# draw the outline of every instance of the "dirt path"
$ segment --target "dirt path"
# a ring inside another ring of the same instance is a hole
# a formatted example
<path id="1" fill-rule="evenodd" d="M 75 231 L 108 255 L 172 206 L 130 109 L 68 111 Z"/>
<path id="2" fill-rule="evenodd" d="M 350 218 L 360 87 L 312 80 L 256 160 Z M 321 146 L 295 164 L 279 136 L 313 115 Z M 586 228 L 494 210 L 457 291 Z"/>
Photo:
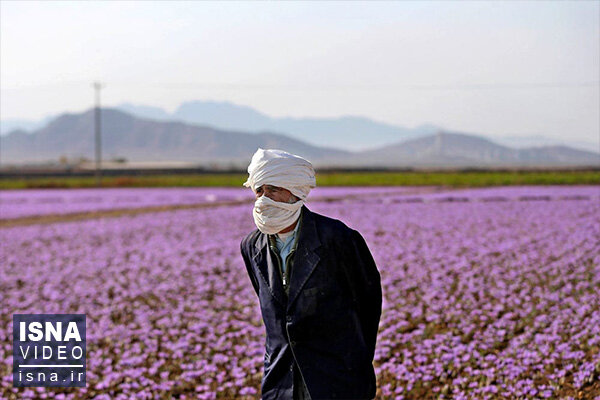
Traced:
<path id="1" fill-rule="evenodd" d="M 136 208 L 103 210 L 82 212 L 63 214 L 55 214 L 28 216 L 11 219 L 4 219 L 0 220 L 0 228 L 40 224 L 48 224 L 60 222 L 69 222 L 89 219 L 118 217 L 126 215 L 136 215 L 155 212 L 163 212 L 176 210 L 191 209 L 206 208 L 247 204 L 247 200 L 242 201 L 233 201 L 214 203 L 206 203 L 182 205 L 152 206 Z"/>
<path id="2" fill-rule="evenodd" d="M 130 216 L 156 212 L 165 212 L 177 210 L 211 208 L 225 206 L 234 206 L 238 205 L 251 204 L 252 199 L 243 199 L 245 200 L 225 201 L 210 203 L 204 203 L 177 205 L 147 206 L 145 207 L 76 212 L 72 213 L 38 215 L 29 216 L 7 219 L 0 219 L 0 228 L 4 228 L 40 224 L 47 224 L 78 221 L 89 219 L 102 218 L 111 218 L 129 215 Z M 339 196 L 316 197 L 309 200 L 312 202 L 332 202 L 363 197 L 365 194 L 351 194 L 353 195 Z M 431 187 L 424 187 L 411 191 L 402 192 L 403 195 L 410 195 L 453 190 L 451 188 Z M 368 193 L 372 196 L 381 196 L 387 194 L 387 192 L 380 193 Z"/>

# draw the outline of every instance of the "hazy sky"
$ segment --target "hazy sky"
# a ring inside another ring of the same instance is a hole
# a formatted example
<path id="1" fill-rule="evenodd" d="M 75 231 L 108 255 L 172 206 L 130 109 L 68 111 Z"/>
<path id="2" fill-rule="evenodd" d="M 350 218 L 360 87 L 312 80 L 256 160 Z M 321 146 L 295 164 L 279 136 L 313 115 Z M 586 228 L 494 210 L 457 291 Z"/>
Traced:
<path id="1" fill-rule="evenodd" d="M 224 2 L 31 2 L 1 1 L 0 6 L 0 117 L 36 119 L 66 111 L 80 111 L 93 106 L 92 80 L 100 80 L 107 85 L 102 94 L 104 105 L 115 105 L 126 102 L 159 106 L 171 111 L 182 102 L 195 99 L 227 101 L 250 106 L 272 116 L 308 116 L 331 117 L 354 114 L 409 127 L 430 122 L 453 130 L 494 135 L 541 135 L 596 141 L 600 135 L 600 1 L 470 2 Z"/>

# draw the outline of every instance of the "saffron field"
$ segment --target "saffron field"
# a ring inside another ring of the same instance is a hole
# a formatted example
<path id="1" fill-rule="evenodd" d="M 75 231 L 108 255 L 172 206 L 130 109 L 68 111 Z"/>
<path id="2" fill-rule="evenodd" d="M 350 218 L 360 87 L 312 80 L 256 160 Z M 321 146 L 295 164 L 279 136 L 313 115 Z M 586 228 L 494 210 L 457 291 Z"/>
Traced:
<path id="1" fill-rule="evenodd" d="M 445 192 L 338 188 L 320 197 L 313 191 L 305 204 L 312 210 L 341 220 L 364 235 L 381 273 L 384 300 L 375 358 L 379 399 L 600 399 L 600 186 L 558 187 L 522 187 L 458 190 Z M 240 239 L 253 229 L 251 192 L 239 190 L 240 204 L 218 205 L 223 198 L 236 193 L 202 199 L 213 203 L 212 207 L 80 220 L 0 228 L 0 399 L 254 399 L 260 396 L 265 334 L 256 297 L 239 254 Z M 87 317 L 87 388 L 12 388 L 12 317 L 13 313 L 85 313 Z M 69 192 L 12 192 L 22 202 L 11 202 L 7 192 L 0 192 L 1 219 L 36 216 L 35 200 L 48 196 L 67 200 L 39 208 L 39 214 L 90 211 L 99 207 L 78 205 Z M 93 193 L 97 204 L 120 206 L 108 188 Z M 168 204 L 182 200 L 169 189 L 152 189 Z M 129 197 L 128 208 L 138 202 Z"/>
<path id="2" fill-rule="evenodd" d="M 65 214 L 120 209 L 134 209 L 148 207 L 205 204 L 213 204 L 250 201 L 254 199 L 252 191 L 248 189 L 238 188 L 205 188 L 110 188 L 44 189 L 14 190 L 1 192 L 0 201 L 0 219 L 12 219 L 29 216 L 55 214 Z M 315 198 L 363 195 L 374 193 L 400 193 L 415 192 L 420 193 L 428 190 L 423 188 L 399 187 L 378 187 L 356 188 L 320 187 L 313 190 L 311 198 Z"/>

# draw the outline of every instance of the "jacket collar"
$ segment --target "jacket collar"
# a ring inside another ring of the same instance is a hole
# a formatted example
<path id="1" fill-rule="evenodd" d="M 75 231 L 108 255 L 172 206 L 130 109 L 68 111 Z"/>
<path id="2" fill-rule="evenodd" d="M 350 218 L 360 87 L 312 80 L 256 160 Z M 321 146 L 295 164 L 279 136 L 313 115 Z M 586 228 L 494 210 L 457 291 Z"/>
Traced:
<path id="1" fill-rule="evenodd" d="M 309 210 L 304 204 L 301 210 L 301 225 L 299 229 L 293 266 L 292 267 L 289 286 L 289 295 L 287 303 L 288 310 L 317 265 L 320 258 L 316 251 L 321 245 L 316 224 L 314 213 Z M 283 305 L 285 304 L 285 296 L 281 280 L 276 261 L 269 250 L 268 234 L 260 233 L 255 245 L 258 251 L 255 254 L 254 259 L 256 264 L 263 279 L 268 286 L 273 297 Z"/>

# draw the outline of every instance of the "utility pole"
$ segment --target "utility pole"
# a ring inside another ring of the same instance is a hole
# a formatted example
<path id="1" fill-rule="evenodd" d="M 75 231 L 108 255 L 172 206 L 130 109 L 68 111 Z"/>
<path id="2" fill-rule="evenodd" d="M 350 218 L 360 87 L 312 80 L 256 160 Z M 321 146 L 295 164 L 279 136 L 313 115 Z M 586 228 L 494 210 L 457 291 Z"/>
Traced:
<path id="1" fill-rule="evenodd" d="M 100 91 L 103 86 L 100 82 L 94 82 L 93 86 L 95 90 L 95 168 L 96 186 L 101 187 L 101 116 L 100 95 Z"/>

